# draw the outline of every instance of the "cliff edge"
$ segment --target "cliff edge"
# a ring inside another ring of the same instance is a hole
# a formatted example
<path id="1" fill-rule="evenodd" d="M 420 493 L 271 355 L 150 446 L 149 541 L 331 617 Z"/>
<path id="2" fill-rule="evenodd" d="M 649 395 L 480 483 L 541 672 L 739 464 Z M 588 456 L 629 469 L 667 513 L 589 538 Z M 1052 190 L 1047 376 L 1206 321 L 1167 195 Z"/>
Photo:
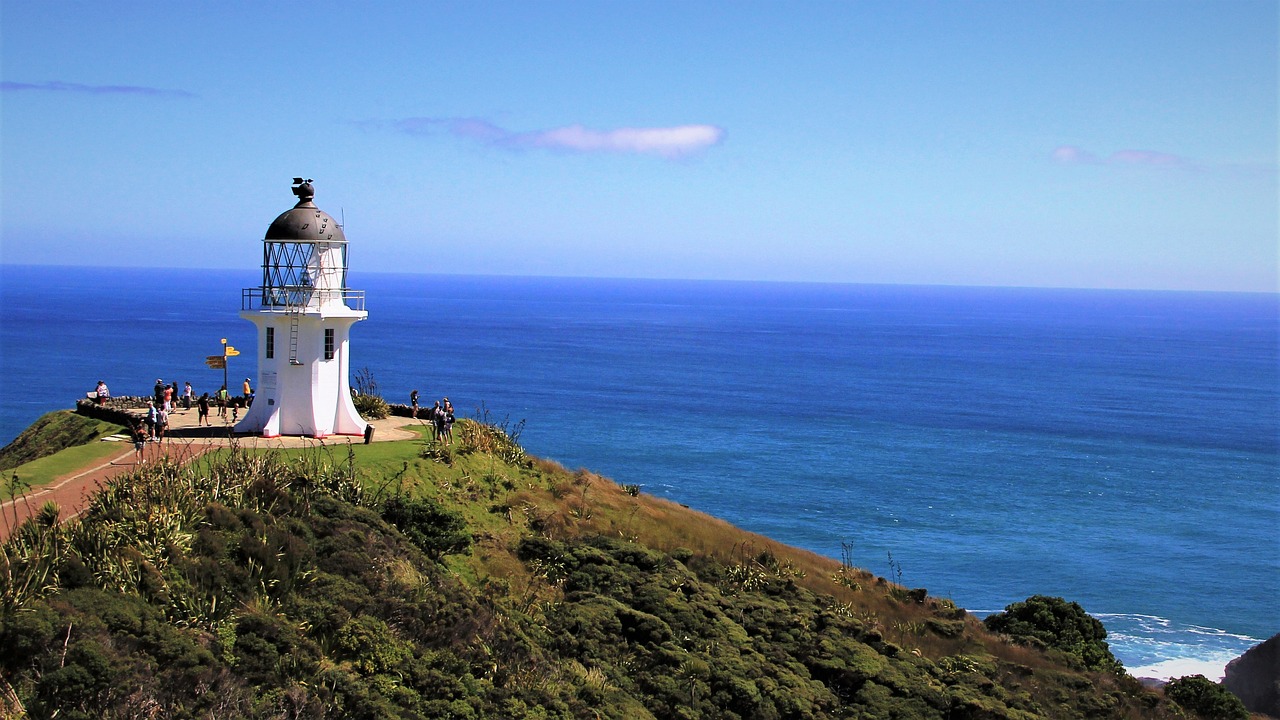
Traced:
<path id="1" fill-rule="evenodd" d="M 1233 694 L 1240 698 L 1250 712 L 1261 713 L 1274 718 L 1280 718 L 1280 634 L 1277 634 L 1230 662 L 1226 667 L 1223 685 Z"/>

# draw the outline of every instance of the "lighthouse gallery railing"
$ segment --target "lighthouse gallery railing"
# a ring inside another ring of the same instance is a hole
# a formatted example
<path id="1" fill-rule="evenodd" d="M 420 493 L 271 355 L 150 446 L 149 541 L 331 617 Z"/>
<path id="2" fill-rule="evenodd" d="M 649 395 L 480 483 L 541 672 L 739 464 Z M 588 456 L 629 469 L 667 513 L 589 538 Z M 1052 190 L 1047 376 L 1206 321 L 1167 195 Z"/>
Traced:
<path id="1" fill-rule="evenodd" d="M 257 310 L 276 311 L 284 313 L 304 311 L 310 307 L 318 308 L 335 301 L 340 301 L 352 310 L 361 311 L 365 310 L 365 291 L 348 289 L 320 289 L 307 285 L 256 287 L 242 289 L 242 310 Z"/>

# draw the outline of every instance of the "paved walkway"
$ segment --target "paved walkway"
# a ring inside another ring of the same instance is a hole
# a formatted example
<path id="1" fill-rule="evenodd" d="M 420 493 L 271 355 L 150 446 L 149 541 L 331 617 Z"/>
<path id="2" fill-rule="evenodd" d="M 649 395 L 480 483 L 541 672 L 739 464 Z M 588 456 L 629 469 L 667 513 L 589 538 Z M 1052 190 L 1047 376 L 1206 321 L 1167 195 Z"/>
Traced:
<path id="1" fill-rule="evenodd" d="M 268 439 L 255 435 L 242 435 L 234 436 L 231 432 L 231 409 L 227 410 L 227 418 L 218 418 L 216 407 L 210 410 L 212 426 L 197 426 L 197 411 L 194 406 L 189 410 L 177 410 L 170 415 L 170 429 L 166 436 L 169 441 L 196 441 L 227 445 L 233 436 L 240 445 L 257 448 L 312 447 L 322 442 L 327 445 L 355 443 L 363 443 L 363 437 L 332 436 L 319 440 L 308 437 L 282 436 Z M 373 440 L 378 442 L 394 440 L 411 439 L 417 437 L 416 433 L 401 428 L 421 421 L 395 416 L 370 422 L 374 429 Z M 240 418 L 245 417 L 242 409 Z M 143 411 L 137 411 L 140 417 Z"/>
<path id="2" fill-rule="evenodd" d="M 135 469 L 136 459 L 132 442 L 122 437 L 119 451 L 105 461 L 99 460 L 0 505 L 0 541 L 7 540 L 14 528 L 33 515 L 47 502 L 54 501 L 59 507 L 62 521 L 75 517 L 86 507 L 91 496 L 109 479 Z M 247 448 L 277 448 L 329 446 L 363 443 L 363 437 L 331 436 L 321 440 L 304 437 L 281 437 L 268 439 L 252 435 L 235 435 L 230 432 L 230 423 L 216 416 L 216 409 L 211 410 L 213 426 L 196 426 L 197 412 L 194 407 L 188 411 L 179 410 L 170 415 L 170 431 L 163 442 L 147 443 L 142 461 L 150 463 L 165 456 L 185 463 L 215 448 L 228 446 L 233 442 Z M 401 417 L 390 417 L 370 422 L 374 426 L 373 441 L 378 442 L 417 438 L 417 434 L 405 427 L 422 421 Z"/>

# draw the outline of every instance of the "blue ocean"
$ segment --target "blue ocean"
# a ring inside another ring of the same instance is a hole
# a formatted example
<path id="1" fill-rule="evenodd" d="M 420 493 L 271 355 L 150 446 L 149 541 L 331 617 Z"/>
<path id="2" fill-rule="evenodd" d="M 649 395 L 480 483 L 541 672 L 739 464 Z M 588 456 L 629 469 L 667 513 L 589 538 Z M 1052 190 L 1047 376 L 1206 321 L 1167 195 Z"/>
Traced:
<path id="1" fill-rule="evenodd" d="M 521 441 L 531 452 L 630 483 L 784 542 L 838 558 L 849 543 L 857 564 L 985 614 L 1037 593 L 1077 600 L 1107 626 L 1113 651 L 1136 676 L 1220 675 L 1225 662 L 1280 628 L 1280 295 L 1250 294 L 403 275 L 351 272 L 349 285 L 367 291 L 370 317 L 352 330 L 352 368 L 368 368 L 388 400 L 404 402 L 415 387 L 426 400 L 448 395 L 462 414 L 526 422 Z M 231 362 L 232 381 L 256 375 L 253 325 L 238 318 L 241 288 L 258 284 L 257 272 L 1 266 L 0 442 L 7 442 L 43 412 L 68 407 L 102 378 L 116 394 L 145 394 L 158 376 L 213 391 L 223 378 L 202 360 L 221 351 L 220 337 L 246 352 Z"/>

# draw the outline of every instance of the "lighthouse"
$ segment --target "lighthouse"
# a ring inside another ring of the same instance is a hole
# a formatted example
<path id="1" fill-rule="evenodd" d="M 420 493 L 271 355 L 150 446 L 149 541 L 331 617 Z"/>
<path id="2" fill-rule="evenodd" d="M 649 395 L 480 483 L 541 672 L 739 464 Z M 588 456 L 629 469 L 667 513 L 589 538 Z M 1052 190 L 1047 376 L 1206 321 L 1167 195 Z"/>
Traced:
<path id="1" fill-rule="evenodd" d="M 310 179 L 295 178 L 292 192 L 298 198 L 295 206 L 278 216 L 268 227 L 263 242 L 262 285 L 242 290 L 241 317 L 255 324 L 258 338 L 258 382 L 253 405 L 234 429 L 237 433 L 256 433 L 266 437 L 286 435 L 320 438 L 332 435 L 363 435 L 368 425 L 355 410 L 350 390 L 350 328 L 357 322 L 367 318 L 363 291 L 347 289 L 347 243 L 342 226 L 313 203 L 314 190 Z"/>

